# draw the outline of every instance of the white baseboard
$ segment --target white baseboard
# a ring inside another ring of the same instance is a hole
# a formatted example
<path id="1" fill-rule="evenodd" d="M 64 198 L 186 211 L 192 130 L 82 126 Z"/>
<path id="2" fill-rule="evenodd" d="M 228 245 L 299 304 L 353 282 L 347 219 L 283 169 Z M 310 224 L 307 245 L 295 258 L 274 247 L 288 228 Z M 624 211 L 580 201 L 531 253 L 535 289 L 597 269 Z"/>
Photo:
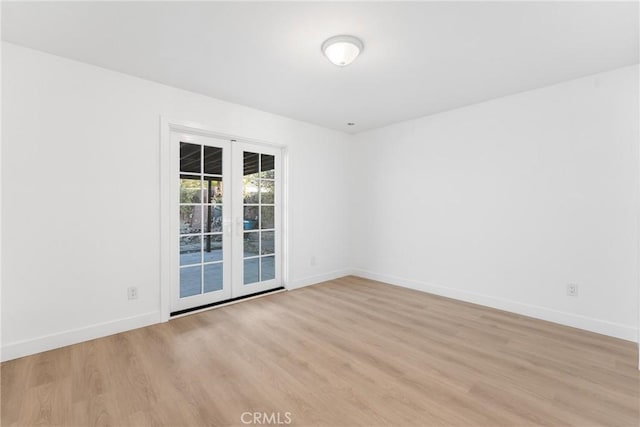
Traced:
<path id="1" fill-rule="evenodd" d="M 311 285 L 317 284 L 323 282 L 340 278 L 352 274 L 352 270 L 348 269 L 342 269 L 326 273 L 295 280 L 289 283 L 284 287 L 288 290 L 291 290 Z"/>
<path id="2" fill-rule="evenodd" d="M 90 340 L 162 322 L 160 312 L 149 312 L 141 315 L 125 318 L 52 334 L 18 342 L 7 343 L 2 346 L 1 353 L 2 361 L 6 361 Z M 292 281 L 284 287 L 288 290 L 295 289 L 350 275 L 352 270 L 344 269 Z"/>
<path id="3" fill-rule="evenodd" d="M 286 289 L 291 290 L 351 275 L 357 276 L 472 303 L 490 307 L 598 333 L 638 343 L 638 329 L 633 326 L 615 323 L 551 309 L 517 302 L 505 299 L 459 290 L 424 282 L 358 269 L 342 269 L 331 272 L 295 280 L 286 285 Z M 97 324 L 17 342 L 9 343 L 2 346 L 2 361 L 6 361 L 122 332 L 162 322 L 160 312 L 150 312 L 144 314 Z"/>
<path id="4" fill-rule="evenodd" d="M 135 316 L 97 324 L 75 329 L 52 334 L 18 342 L 8 343 L 2 346 L 2 361 L 6 361 L 78 343 L 146 326 L 160 322 L 160 312 L 151 312 Z"/>
<path id="5" fill-rule="evenodd" d="M 634 342 L 638 342 L 638 329 L 634 326 L 621 324 L 556 310 L 544 307 L 526 304 L 506 299 L 460 290 L 438 285 L 359 269 L 353 269 L 350 274 L 360 277 L 387 283 L 429 293 L 498 309 L 539 319 L 577 328 Z"/>

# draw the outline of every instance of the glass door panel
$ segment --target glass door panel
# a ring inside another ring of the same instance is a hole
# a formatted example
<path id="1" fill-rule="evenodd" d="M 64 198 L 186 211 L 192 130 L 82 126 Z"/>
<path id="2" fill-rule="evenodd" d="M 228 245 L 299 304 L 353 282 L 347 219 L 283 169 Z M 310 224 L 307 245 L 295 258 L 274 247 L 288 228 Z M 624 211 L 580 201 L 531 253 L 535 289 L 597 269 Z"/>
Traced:
<path id="1" fill-rule="evenodd" d="M 280 159 L 279 150 L 250 144 L 238 143 L 234 148 L 234 159 L 240 159 L 233 165 L 239 172 L 234 173 L 234 179 L 239 180 L 234 186 L 234 194 L 238 201 L 234 206 L 241 216 L 236 221 L 236 235 L 242 238 L 233 258 L 241 260 L 241 265 L 234 267 L 234 296 L 245 295 L 281 286 L 280 275 L 280 210 L 279 200 L 280 182 Z"/>
<path id="2" fill-rule="evenodd" d="M 175 246 L 179 249 L 179 263 L 174 282 L 171 308 L 172 312 L 203 305 L 231 298 L 231 267 L 230 232 L 225 233 L 224 225 L 229 223 L 228 217 L 231 209 L 230 197 L 224 190 L 223 184 L 229 176 L 231 157 L 231 147 L 228 141 L 191 135 L 183 135 L 175 133 L 171 141 L 178 149 L 175 175 L 178 191 L 176 204 L 178 223 Z"/>

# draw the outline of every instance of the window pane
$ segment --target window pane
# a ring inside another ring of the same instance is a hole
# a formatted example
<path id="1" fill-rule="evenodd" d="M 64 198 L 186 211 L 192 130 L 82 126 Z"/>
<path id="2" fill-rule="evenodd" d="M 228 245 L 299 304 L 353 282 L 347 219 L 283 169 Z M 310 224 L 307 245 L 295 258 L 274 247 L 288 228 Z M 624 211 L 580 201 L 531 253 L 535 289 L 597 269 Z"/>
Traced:
<path id="1" fill-rule="evenodd" d="M 259 211 L 257 206 L 244 206 L 244 217 L 243 230 L 251 230 L 258 229 Z"/>
<path id="2" fill-rule="evenodd" d="M 205 177 L 203 182 L 205 193 L 205 203 L 211 203 L 213 204 L 222 203 L 223 187 L 222 178 L 215 178 Z"/>
<path id="3" fill-rule="evenodd" d="M 204 208 L 205 224 L 204 233 L 218 232 L 222 232 L 223 212 L 223 205 L 205 205 Z"/>
<path id="4" fill-rule="evenodd" d="M 259 201 L 259 179 L 254 177 L 243 177 L 243 204 L 257 204 Z"/>
<path id="5" fill-rule="evenodd" d="M 197 205 L 195 206 L 180 206 L 180 234 L 186 234 L 199 233 L 201 230 L 201 206 Z"/>
<path id="6" fill-rule="evenodd" d="M 198 176 L 182 175 L 180 177 L 180 203 L 200 203 L 201 199 L 201 181 Z"/>
<path id="7" fill-rule="evenodd" d="M 260 258 L 253 258 L 251 259 L 244 259 L 244 279 L 243 283 L 246 284 L 254 283 L 259 281 L 259 264 Z"/>
<path id="8" fill-rule="evenodd" d="M 275 158 L 271 155 L 261 154 L 261 172 L 260 177 L 265 178 L 274 179 Z"/>
<path id="9" fill-rule="evenodd" d="M 261 254 L 264 255 L 269 254 L 273 254 L 275 245 L 274 244 L 275 233 L 272 231 L 261 232 Z"/>
<path id="10" fill-rule="evenodd" d="M 201 263 L 201 238 L 198 236 L 190 236 L 186 237 L 180 237 L 180 265 L 184 265 L 197 264 Z"/>
<path id="11" fill-rule="evenodd" d="M 243 243 L 244 250 L 244 257 L 248 257 L 255 256 L 259 255 L 259 232 L 244 232 L 244 245 Z"/>
<path id="12" fill-rule="evenodd" d="M 188 267 L 180 268 L 180 296 L 181 298 L 199 294 L 201 293 L 201 266 L 197 266 L 193 267 Z"/>
<path id="13" fill-rule="evenodd" d="M 223 237 L 219 235 L 203 235 L 203 248 L 204 262 L 221 261 L 222 259 Z"/>
<path id="14" fill-rule="evenodd" d="M 261 275 L 261 281 L 271 280 L 275 278 L 275 256 L 269 256 L 267 257 L 262 257 L 261 260 L 262 264 Z"/>
<path id="15" fill-rule="evenodd" d="M 216 263 L 214 264 L 208 264 L 204 266 L 204 293 L 209 292 L 221 290 L 223 286 L 223 263 Z"/>
<path id="16" fill-rule="evenodd" d="M 266 229 L 270 229 L 274 228 L 274 206 L 261 206 L 261 227 L 259 228 Z"/>
<path id="17" fill-rule="evenodd" d="M 206 146 L 204 146 L 204 173 L 222 175 L 222 148 Z"/>
<path id="18" fill-rule="evenodd" d="M 244 171 L 243 175 L 245 176 L 256 175 L 256 178 L 259 171 L 259 160 L 260 156 L 258 153 L 244 152 Z"/>
<path id="19" fill-rule="evenodd" d="M 262 204 L 274 204 L 274 181 L 262 180 L 260 188 L 260 196 Z"/>
<path id="20" fill-rule="evenodd" d="M 184 172 L 188 172 L 201 173 L 201 146 L 199 145 L 182 142 L 180 144 L 180 171 Z"/>

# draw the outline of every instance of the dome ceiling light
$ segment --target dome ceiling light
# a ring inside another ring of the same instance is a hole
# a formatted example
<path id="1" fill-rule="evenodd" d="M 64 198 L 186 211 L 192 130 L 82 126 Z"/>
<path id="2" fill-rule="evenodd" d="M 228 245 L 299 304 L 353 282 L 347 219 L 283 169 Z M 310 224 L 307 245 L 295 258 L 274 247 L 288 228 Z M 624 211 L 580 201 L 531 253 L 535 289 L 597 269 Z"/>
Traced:
<path id="1" fill-rule="evenodd" d="M 337 35 L 326 40 L 321 47 L 322 51 L 329 61 L 338 66 L 343 67 L 348 65 L 353 62 L 364 49 L 364 45 L 362 41 L 356 37 L 349 35 Z"/>

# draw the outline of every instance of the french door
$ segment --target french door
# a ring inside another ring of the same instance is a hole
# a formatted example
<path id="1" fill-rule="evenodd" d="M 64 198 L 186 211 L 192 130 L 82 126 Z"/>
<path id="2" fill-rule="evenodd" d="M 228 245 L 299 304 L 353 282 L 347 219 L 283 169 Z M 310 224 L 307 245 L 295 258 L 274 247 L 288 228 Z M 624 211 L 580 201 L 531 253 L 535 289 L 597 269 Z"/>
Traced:
<path id="1" fill-rule="evenodd" d="M 281 240 L 281 187 L 280 183 L 281 167 L 280 149 L 259 146 L 243 143 L 233 143 L 233 184 L 232 211 L 235 224 L 234 244 L 232 245 L 234 265 L 233 275 L 233 296 L 237 297 L 264 291 L 281 286 L 280 256 Z"/>
<path id="2" fill-rule="evenodd" d="M 172 188 L 172 244 L 176 251 L 172 279 L 171 313 L 177 312 L 281 287 L 281 158 L 280 149 L 197 135 L 174 132 L 171 139 L 171 149 L 174 166 Z"/>

